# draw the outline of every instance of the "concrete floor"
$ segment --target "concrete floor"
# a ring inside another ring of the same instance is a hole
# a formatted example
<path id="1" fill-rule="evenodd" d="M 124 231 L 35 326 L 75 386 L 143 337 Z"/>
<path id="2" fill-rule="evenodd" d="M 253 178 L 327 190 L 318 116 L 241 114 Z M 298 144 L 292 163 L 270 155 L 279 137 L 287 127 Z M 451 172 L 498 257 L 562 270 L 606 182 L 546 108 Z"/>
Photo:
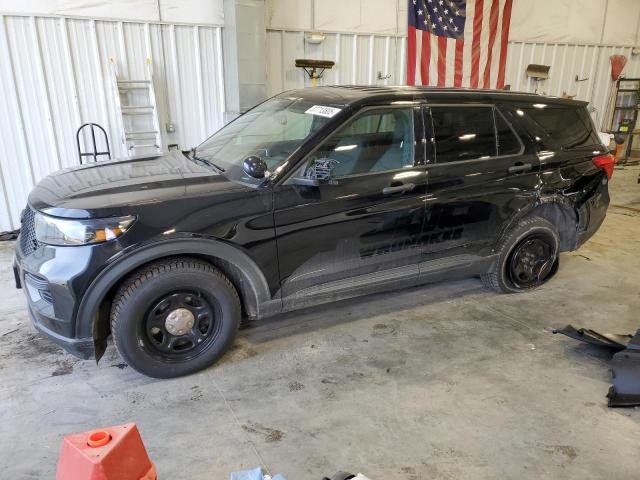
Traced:
<path id="1" fill-rule="evenodd" d="M 563 254 L 557 278 L 538 291 L 519 295 L 499 295 L 485 291 L 475 279 L 364 298 L 286 315 L 242 329 L 234 348 L 218 365 L 190 377 L 167 381 L 147 379 L 124 365 L 111 345 L 100 365 L 69 356 L 40 336 L 28 322 L 21 292 L 13 290 L 11 270 L 12 243 L 0 243 L 0 478 L 15 479 L 52 479 L 63 434 L 132 421 L 137 422 L 161 479 L 225 479 L 233 471 L 263 464 L 272 474 L 283 473 L 289 480 L 318 479 L 339 469 L 361 471 L 373 479 L 564 479 L 639 478 L 640 409 L 607 409 L 605 396 L 610 382 L 606 352 L 550 333 L 552 327 L 570 323 L 603 331 L 634 332 L 640 325 L 640 185 L 636 185 L 639 167 L 617 170 L 611 185 L 613 205 L 600 232 L 577 252 Z"/>

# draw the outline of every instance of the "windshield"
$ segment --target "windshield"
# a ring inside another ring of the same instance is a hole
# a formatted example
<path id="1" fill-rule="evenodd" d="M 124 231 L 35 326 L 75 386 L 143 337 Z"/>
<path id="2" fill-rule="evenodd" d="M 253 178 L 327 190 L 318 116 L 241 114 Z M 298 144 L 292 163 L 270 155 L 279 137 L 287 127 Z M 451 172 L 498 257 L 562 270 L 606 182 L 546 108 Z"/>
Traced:
<path id="1" fill-rule="evenodd" d="M 297 98 L 287 98 L 277 97 L 269 100 L 242 115 L 206 140 L 196 150 L 197 157 L 207 160 L 225 170 L 225 175 L 231 179 L 255 185 L 262 183 L 263 179 L 255 179 L 246 174 L 242 168 L 244 159 L 253 155 L 258 156 L 265 161 L 270 172 L 278 168 L 304 141 L 327 123 L 330 119 L 322 109 L 313 109 L 313 103 Z M 340 109 L 329 109 L 336 113 Z M 315 113 L 320 110 L 321 114 Z"/>

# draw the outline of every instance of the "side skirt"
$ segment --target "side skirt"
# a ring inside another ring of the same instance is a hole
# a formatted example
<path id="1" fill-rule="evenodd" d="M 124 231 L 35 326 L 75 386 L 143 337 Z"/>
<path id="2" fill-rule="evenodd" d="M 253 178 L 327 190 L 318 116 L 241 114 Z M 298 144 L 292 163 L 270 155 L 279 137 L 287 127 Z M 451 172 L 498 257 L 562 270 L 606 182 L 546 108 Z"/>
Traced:
<path id="1" fill-rule="evenodd" d="M 370 273 L 326 283 L 301 290 L 282 299 L 284 312 L 337 301 L 371 294 L 402 289 L 419 285 L 441 281 L 467 278 L 487 272 L 496 260 L 498 255 L 486 257 L 470 255 L 460 255 L 422 262 L 418 265 L 400 267 L 379 272 Z"/>

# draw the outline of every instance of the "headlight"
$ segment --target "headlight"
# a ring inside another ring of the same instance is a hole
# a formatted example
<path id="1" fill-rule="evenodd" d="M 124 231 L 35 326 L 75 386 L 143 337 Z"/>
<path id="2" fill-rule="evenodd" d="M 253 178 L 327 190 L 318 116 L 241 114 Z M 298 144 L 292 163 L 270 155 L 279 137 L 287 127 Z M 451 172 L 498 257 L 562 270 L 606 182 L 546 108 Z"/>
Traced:
<path id="1" fill-rule="evenodd" d="M 35 233 L 38 241 L 46 244 L 64 246 L 93 244 L 108 241 L 117 238 L 126 232 L 134 222 L 135 216 L 129 216 L 97 219 L 81 220 L 52 217 L 38 213 L 35 217 Z"/>

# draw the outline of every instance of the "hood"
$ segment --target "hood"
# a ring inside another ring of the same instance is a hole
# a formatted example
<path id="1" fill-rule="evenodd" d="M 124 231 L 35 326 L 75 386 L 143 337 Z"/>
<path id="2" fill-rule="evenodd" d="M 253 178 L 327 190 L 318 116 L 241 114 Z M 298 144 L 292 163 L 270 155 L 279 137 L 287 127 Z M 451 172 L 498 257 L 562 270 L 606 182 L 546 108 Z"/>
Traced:
<path id="1" fill-rule="evenodd" d="M 250 188 L 230 181 L 207 166 L 194 162 L 177 151 L 172 151 L 164 155 L 153 157 L 141 157 L 94 163 L 88 165 L 61 170 L 46 177 L 33 189 L 29 196 L 29 204 L 35 209 L 54 216 L 77 218 L 90 218 L 131 212 L 137 206 L 163 202 L 178 198 L 193 197 L 237 190 L 249 190 Z"/>

